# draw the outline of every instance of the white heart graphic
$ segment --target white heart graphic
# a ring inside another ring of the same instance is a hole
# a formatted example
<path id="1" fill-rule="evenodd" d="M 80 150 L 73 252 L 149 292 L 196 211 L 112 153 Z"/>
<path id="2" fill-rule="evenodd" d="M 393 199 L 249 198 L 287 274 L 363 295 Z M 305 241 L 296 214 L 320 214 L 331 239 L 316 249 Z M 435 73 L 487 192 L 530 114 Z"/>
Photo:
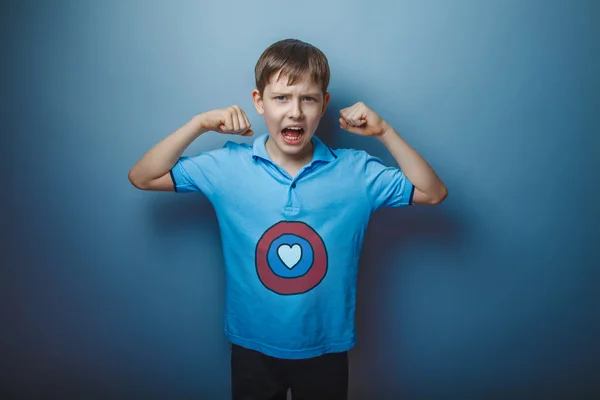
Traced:
<path id="1" fill-rule="evenodd" d="M 283 244 L 278 247 L 277 251 L 278 255 L 289 270 L 293 269 L 297 265 L 300 260 L 302 256 L 302 250 L 300 244 L 294 244 L 291 248 L 288 244 Z"/>

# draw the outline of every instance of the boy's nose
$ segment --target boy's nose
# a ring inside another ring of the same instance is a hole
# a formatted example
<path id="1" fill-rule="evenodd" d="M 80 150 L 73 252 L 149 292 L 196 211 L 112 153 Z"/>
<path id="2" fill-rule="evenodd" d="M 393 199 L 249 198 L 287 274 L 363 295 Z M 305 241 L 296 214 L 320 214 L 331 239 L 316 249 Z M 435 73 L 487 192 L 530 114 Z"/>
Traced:
<path id="1" fill-rule="evenodd" d="M 298 102 L 294 102 L 291 106 L 291 109 L 289 110 L 289 114 L 291 118 L 297 119 L 302 117 L 302 110 L 300 105 Z"/>

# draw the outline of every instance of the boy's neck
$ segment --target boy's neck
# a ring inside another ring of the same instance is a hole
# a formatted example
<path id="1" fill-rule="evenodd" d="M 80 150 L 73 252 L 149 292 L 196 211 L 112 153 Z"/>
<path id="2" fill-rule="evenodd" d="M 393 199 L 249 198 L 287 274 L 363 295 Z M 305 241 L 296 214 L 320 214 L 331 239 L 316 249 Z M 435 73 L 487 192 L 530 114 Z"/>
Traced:
<path id="1" fill-rule="evenodd" d="M 272 161 L 289 172 L 292 176 L 303 167 L 312 161 L 314 150 L 314 142 L 311 140 L 310 142 L 300 154 L 292 155 L 282 153 L 272 141 L 268 138 L 265 144 L 265 147 L 268 154 Z"/>

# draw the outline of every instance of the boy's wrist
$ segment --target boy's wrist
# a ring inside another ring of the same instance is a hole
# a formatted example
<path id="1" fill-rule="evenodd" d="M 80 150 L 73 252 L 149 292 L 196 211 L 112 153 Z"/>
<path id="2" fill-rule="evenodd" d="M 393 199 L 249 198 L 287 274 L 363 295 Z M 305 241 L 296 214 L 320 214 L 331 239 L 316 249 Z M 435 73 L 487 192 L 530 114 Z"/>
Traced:
<path id="1" fill-rule="evenodd" d="M 385 143 L 386 140 L 393 135 L 398 135 L 398 134 L 393 128 L 393 127 L 386 122 L 384 122 L 383 126 L 382 133 L 376 136 L 378 140 L 379 140 Z"/>
<path id="2" fill-rule="evenodd" d="M 208 131 L 209 130 L 206 126 L 206 124 L 203 117 L 203 114 L 198 114 L 194 116 L 190 122 L 192 126 L 194 131 L 198 136 Z"/>

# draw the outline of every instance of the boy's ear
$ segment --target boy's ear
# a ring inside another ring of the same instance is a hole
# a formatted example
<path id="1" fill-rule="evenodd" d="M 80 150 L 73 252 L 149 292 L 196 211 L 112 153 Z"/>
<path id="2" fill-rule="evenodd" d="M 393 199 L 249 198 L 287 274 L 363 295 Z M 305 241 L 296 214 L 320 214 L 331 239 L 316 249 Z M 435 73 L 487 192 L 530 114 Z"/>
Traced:
<path id="1" fill-rule="evenodd" d="M 331 97 L 329 92 L 326 92 L 324 96 L 324 99 L 322 109 L 321 116 L 323 116 L 325 112 Z"/>
<path id="2" fill-rule="evenodd" d="M 260 93 L 256 88 L 252 92 L 252 97 L 254 105 L 258 114 L 263 115 L 264 113 L 263 103 L 263 99 Z"/>

